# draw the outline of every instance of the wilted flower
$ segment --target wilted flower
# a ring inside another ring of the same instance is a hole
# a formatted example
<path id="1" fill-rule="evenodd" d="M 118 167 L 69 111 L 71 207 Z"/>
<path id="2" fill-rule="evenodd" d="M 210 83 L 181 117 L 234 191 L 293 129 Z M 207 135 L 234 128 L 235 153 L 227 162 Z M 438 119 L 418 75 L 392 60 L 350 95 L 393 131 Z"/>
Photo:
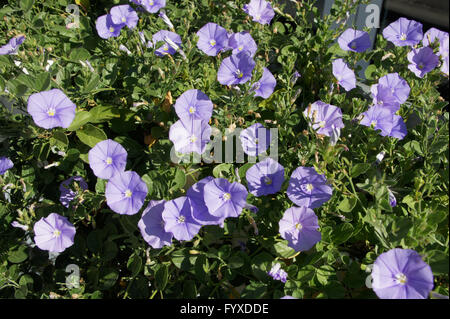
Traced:
<path id="1" fill-rule="evenodd" d="M 422 41 L 423 46 L 429 46 L 437 40 L 438 43 L 444 39 L 444 38 L 449 36 L 449 33 L 447 32 L 442 31 L 433 27 L 432 26 L 424 35 Z"/>
<path id="2" fill-rule="evenodd" d="M 195 221 L 192 217 L 193 206 L 191 204 L 191 200 L 187 197 L 183 196 L 166 202 L 164 205 L 164 209 L 162 213 L 162 217 L 165 223 L 164 228 L 166 232 L 172 233 L 174 237 L 178 240 L 190 240 L 200 231 L 201 225 Z"/>
<path id="3" fill-rule="evenodd" d="M 118 37 L 120 34 L 121 29 L 122 29 L 125 24 L 115 24 L 112 20 L 112 18 L 110 14 L 106 14 L 108 15 L 103 15 L 97 18 L 96 23 L 96 28 L 99 36 L 104 39 L 107 39 L 111 37 Z"/>
<path id="4" fill-rule="evenodd" d="M 165 10 L 161 9 L 163 10 L 160 10 L 159 17 L 162 18 L 162 19 L 167 26 L 168 24 L 168 26 L 172 31 L 174 28 L 174 27 L 171 21 L 167 15 L 166 14 Z"/>
<path id="5" fill-rule="evenodd" d="M 365 51 L 371 47 L 371 42 L 369 34 L 367 32 L 353 29 L 349 28 L 342 33 L 337 40 L 339 45 L 342 50 L 346 51 L 361 52 Z"/>
<path id="6" fill-rule="evenodd" d="M 26 225 L 24 225 L 16 221 L 14 221 L 11 223 L 11 227 L 12 226 L 16 228 L 19 228 L 25 231 L 28 231 L 29 229 L 30 228 Z"/>
<path id="7" fill-rule="evenodd" d="M 241 184 L 237 182 L 230 183 L 229 181 L 223 178 L 215 178 L 204 185 L 204 200 L 205 204 L 208 208 L 210 214 L 214 216 L 224 218 L 233 217 L 237 217 L 241 214 L 242 210 L 246 205 L 246 200 L 248 193 L 245 187 Z"/>
<path id="8" fill-rule="evenodd" d="M 297 167 L 292 174 L 289 181 L 289 185 L 287 190 L 287 194 L 290 200 L 296 204 L 296 205 L 311 208 L 316 208 L 320 206 L 331 198 L 333 189 L 327 183 L 325 176 L 317 173 L 314 167 Z"/>
<path id="9" fill-rule="evenodd" d="M 71 189 L 71 184 L 72 185 L 74 181 L 78 184 L 81 190 L 85 190 L 89 189 L 87 184 L 83 178 L 79 176 L 73 176 L 66 180 L 61 183 L 59 188 L 60 192 L 60 201 L 62 205 L 68 208 L 70 203 L 70 202 L 74 200 L 78 193 L 75 191 Z"/>
<path id="10" fill-rule="evenodd" d="M 371 276 L 373 280 L 372 284 L 372 288 L 379 298 L 386 299 L 426 299 L 433 288 L 433 274 L 429 265 L 423 261 L 421 257 L 416 251 L 409 249 L 405 249 L 395 248 L 379 255 L 374 264 Z"/>
<path id="11" fill-rule="evenodd" d="M 152 45 L 155 49 L 157 43 L 161 41 L 165 42 L 162 46 L 155 50 L 155 54 L 158 56 L 162 57 L 168 54 L 172 55 L 176 53 L 177 50 L 167 43 L 166 38 L 167 37 L 168 38 L 175 43 L 178 47 L 182 45 L 181 37 L 177 34 L 173 32 L 165 30 L 161 30 L 154 34 L 152 38 Z"/>
<path id="12" fill-rule="evenodd" d="M 100 178 L 105 179 L 109 179 L 115 175 L 124 171 L 126 166 L 127 158 L 127 151 L 118 143 L 112 140 L 108 139 L 97 143 L 88 153 L 89 164 L 95 175 Z"/>
<path id="13" fill-rule="evenodd" d="M 297 71 L 295 71 L 291 78 L 291 84 L 294 85 L 301 76 L 301 74 Z"/>
<path id="14" fill-rule="evenodd" d="M 388 190 L 389 202 L 391 207 L 395 207 L 397 205 L 397 201 L 395 196 L 389 188 Z"/>
<path id="15" fill-rule="evenodd" d="M 110 13 L 112 22 L 117 25 L 125 25 L 129 28 L 132 29 L 136 27 L 139 20 L 139 18 L 136 12 L 131 6 L 127 5 L 119 5 L 111 8 Z"/>
<path id="16" fill-rule="evenodd" d="M 344 61 L 343 59 L 337 59 L 332 62 L 333 70 L 332 69 L 333 74 L 337 80 L 339 85 L 341 85 L 346 91 L 350 91 L 352 89 L 356 87 L 356 79 L 354 71 L 350 69 Z"/>
<path id="17" fill-rule="evenodd" d="M 164 228 L 165 223 L 162 217 L 162 213 L 164 209 L 165 200 L 151 200 L 148 205 L 144 210 L 142 214 L 141 218 L 138 223 L 138 227 L 144 240 L 154 249 L 159 249 L 165 246 L 170 246 L 172 243 L 173 234 L 170 232 L 166 232 Z"/>
<path id="18" fill-rule="evenodd" d="M 119 214 L 132 215 L 137 213 L 142 207 L 148 191 L 147 187 L 145 183 L 135 171 L 124 171 L 116 174 L 108 180 L 105 190 L 105 197 L 106 197 L 108 206 L 115 212 Z"/>
<path id="19" fill-rule="evenodd" d="M 235 55 L 225 58 L 222 62 L 217 74 L 217 78 L 220 83 L 224 85 L 230 85 L 241 84 L 245 83 L 251 79 L 252 72 L 256 64 L 254 60 L 250 56 L 247 52 L 242 52 Z"/>
<path id="20" fill-rule="evenodd" d="M 206 24 L 196 33 L 199 38 L 197 43 L 197 47 L 206 54 L 210 56 L 215 56 L 226 47 L 228 46 L 228 34 L 226 29 L 212 22 Z"/>
<path id="21" fill-rule="evenodd" d="M 378 90 L 382 87 L 390 89 L 391 93 L 395 98 L 398 103 L 401 104 L 405 103 L 409 95 L 410 91 L 410 87 L 406 81 L 396 73 L 389 73 L 379 79 L 378 84 L 371 85 L 371 90 L 372 96 L 376 96 Z"/>
<path id="22" fill-rule="evenodd" d="M 192 215 L 193 219 L 197 221 L 200 225 L 223 225 L 224 221 L 226 217 L 220 216 L 215 216 L 210 214 L 204 200 L 204 186 L 209 182 L 214 179 L 212 176 L 207 176 L 209 177 L 204 178 L 193 185 L 191 187 L 187 192 L 187 196 L 191 200 L 191 204 L 193 208 Z"/>
<path id="23" fill-rule="evenodd" d="M 268 273 L 268 275 L 272 277 L 274 280 L 278 280 L 284 283 L 286 282 L 287 278 L 287 274 L 282 268 L 281 270 L 281 265 L 278 263 L 276 263 L 271 269 Z"/>
<path id="24" fill-rule="evenodd" d="M 69 127 L 75 117 L 76 106 L 64 93 L 64 92 L 58 89 L 52 89 L 52 90 L 35 93 L 29 97 L 28 102 L 27 111 L 32 117 L 36 125 L 46 129 L 49 129 L 57 127 L 61 127 L 65 128 Z"/>
<path id="25" fill-rule="evenodd" d="M 270 147 L 271 137 L 270 130 L 265 128 L 261 123 L 256 123 L 245 129 L 240 132 L 240 139 L 243 149 L 244 153 L 248 154 L 250 156 L 257 156 L 266 151 Z"/>
<path id="26" fill-rule="evenodd" d="M 277 193 L 281 188 L 282 184 L 284 181 L 284 167 L 276 161 L 269 157 L 268 157 L 261 161 L 257 163 L 248 169 L 246 173 L 246 179 L 248 184 L 248 188 L 250 192 L 256 197 L 268 195 Z"/>
<path id="27" fill-rule="evenodd" d="M 166 0 L 140 0 L 141 4 L 145 9 L 147 11 L 150 13 L 155 13 L 162 8 L 164 8 L 166 5 Z"/>
<path id="28" fill-rule="evenodd" d="M 311 104 L 311 106 L 305 109 L 303 113 L 306 117 L 310 119 L 312 127 L 318 134 L 322 134 L 328 136 L 332 136 L 332 124 L 336 130 L 344 127 L 342 120 L 342 112 L 340 108 L 330 104 L 325 103 L 319 100 Z"/>
<path id="29" fill-rule="evenodd" d="M 203 120 L 196 120 L 192 119 L 187 121 L 179 120 L 173 124 L 170 128 L 169 133 L 169 138 L 174 144 L 175 150 L 180 153 L 188 153 L 195 152 L 201 154 L 205 151 L 206 147 L 210 140 L 211 132 L 211 128 L 207 122 Z"/>
<path id="30" fill-rule="evenodd" d="M 76 231 L 75 227 L 69 222 L 67 218 L 55 213 L 51 213 L 46 218 L 42 218 L 36 222 L 33 229 L 35 235 L 34 240 L 36 244 L 40 249 L 52 252 L 61 252 L 73 245 Z"/>
<path id="31" fill-rule="evenodd" d="M 252 37 L 249 32 L 245 31 L 241 31 L 243 32 L 234 33 L 229 37 L 228 42 L 228 46 L 232 48 L 233 49 L 232 54 L 236 54 L 243 51 L 248 51 L 252 57 L 254 56 L 257 50 L 257 45 L 253 38 Z"/>
<path id="32" fill-rule="evenodd" d="M 0 47 L 0 55 L 9 55 L 16 54 L 18 50 L 19 45 L 21 45 L 25 40 L 25 36 L 23 35 L 18 35 L 20 36 L 16 36 L 10 39 L 8 43 Z"/>
<path id="33" fill-rule="evenodd" d="M 8 158 L 4 156 L 1 156 L 0 159 L 0 175 L 2 175 L 8 170 L 14 166 L 13 162 Z"/>
<path id="34" fill-rule="evenodd" d="M 282 238 L 288 240 L 288 246 L 293 248 L 296 251 L 306 251 L 313 247 L 318 242 L 321 240 L 321 234 L 318 230 L 319 226 L 317 217 L 312 209 L 303 206 L 301 207 L 292 207 L 286 210 L 282 218 L 279 222 L 279 231 Z"/>
<path id="35" fill-rule="evenodd" d="M 439 63 L 439 57 L 433 53 L 433 49 L 429 47 L 421 47 L 423 48 L 413 49 L 408 53 L 407 58 L 410 63 L 408 67 L 417 77 L 421 78 L 427 73 L 434 69 Z"/>
<path id="36" fill-rule="evenodd" d="M 275 78 L 272 74 L 267 68 L 263 68 L 263 73 L 260 79 L 252 85 L 252 89 L 251 90 L 255 92 L 255 97 L 258 96 L 263 97 L 261 98 L 267 99 L 273 92 L 277 82 Z"/>
<path id="37" fill-rule="evenodd" d="M 184 121 L 188 121 L 193 119 L 209 121 L 212 115 L 213 104 L 207 95 L 201 91 L 196 89 L 192 89 L 186 91 L 177 99 L 174 107 L 177 114 L 180 119 Z"/>
<path id="38" fill-rule="evenodd" d="M 421 41 L 423 37 L 422 24 L 418 22 L 413 20 L 409 20 L 403 17 L 390 24 L 384 29 L 382 33 L 384 38 L 392 43 L 396 46 L 415 46 Z"/>
<path id="39" fill-rule="evenodd" d="M 251 0 L 249 4 L 245 4 L 243 8 L 243 10 L 253 18 L 253 21 L 257 22 L 261 24 L 269 24 L 271 21 L 275 14 L 275 13 L 271 5 L 268 1 L 262 0 Z"/>

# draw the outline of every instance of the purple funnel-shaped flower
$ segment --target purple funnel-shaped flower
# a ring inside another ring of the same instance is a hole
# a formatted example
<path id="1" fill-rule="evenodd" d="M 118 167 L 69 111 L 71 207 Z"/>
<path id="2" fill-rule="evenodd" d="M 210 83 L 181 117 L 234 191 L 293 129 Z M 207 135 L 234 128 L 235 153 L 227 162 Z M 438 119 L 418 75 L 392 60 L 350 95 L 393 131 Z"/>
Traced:
<path id="1" fill-rule="evenodd" d="M 18 35 L 20 36 L 16 36 L 10 39 L 8 43 L 0 47 L 0 55 L 9 55 L 16 54 L 19 46 L 20 45 L 25 41 L 25 36 L 23 35 Z"/>
<path id="2" fill-rule="evenodd" d="M 29 96 L 27 110 L 32 117 L 36 125 L 46 129 L 49 129 L 57 127 L 61 127 L 66 128 L 70 126 L 75 116 L 76 105 L 59 89 L 52 89 L 52 90 L 35 93 Z"/>
<path id="3" fill-rule="evenodd" d="M 247 170 L 246 175 L 246 179 L 248 184 L 248 188 L 250 192 L 256 197 L 268 195 L 277 193 L 281 188 L 282 184 L 284 181 L 284 167 L 276 161 L 269 157 L 262 161 L 257 163 Z"/>
<path id="4" fill-rule="evenodd" d="M 288 246 L 292 247 L 296 251 L 306 251 L 312 248 L 315 244 L 321 240 L 321 234 L 318 230 L 319 226 L 317 217 L 312 209 L 302 206 L 304 207 L 291 207 L 285 211 L 283 217 L 279 222 L 279 230 L 281 237 L 288 241 Z"/>
<path id="5" fill-rule="evenodd" d="M 396 73 L 389 73 L 379 79 L 378 84 L 374 84 L 371 88 L 372 96 L 376 96 L 377 92 L 377 88 L 380 89 L 380 87 L 389 88 L 392 94 L 396 99 L 399 104 L 405 103 L 408 97 L 410 92 L 410 88 L 407 82 L 401 77 Z"/>
<path id="6" fill-rule="evenodd" d="M 162 8 L 164 8 L 166 5 L 166 0 L 140 0 L 141 4 L 145 9 L 147 12 L 151 13 L 155 13 Z"/>
<path id="7" fill-rule="evenodd" d="M 129 28 L 132 29 L 136 27 L 139 20 L 139 18 L 136 12 L 131 6 L 127 5 L 119 5 L 111 8 L 110 13 L 112 22 L 117 25 L 125 25 Z"/>
<path id="8" fill-rule="evenodd" d="M 434 28 L 430 28 L 424 35 L 422 41 L 423 47 L 428 46 L 433 43 L 437 40 L 438 43 L 444 39 L 444 38 L 449 36 L 449 33 L 447 32 L 442 31 L 433 27 Z"/>
<path id="9" fill-rule="evenodd" d="M 335 129 L 340 129 L 344 127 L 342 120 L 342 112 L 340 108 L 333 105 L 328 104 L 321 101 L 316 101 L 302 113 L 311 120 L 312 127 L 318 134 L 322 134 L 331 137 L 333 134 L 333 125 Z"/>
<path id="10" fill-rule="evenodd" d="M 213 104 L 207 95 L 201 91 L 196 89 L 192 89 L 185 92 L 177 99 L 174 107 L 176 112 L 180 119 L 184 121 L 189 121 L 193 119 L 209 121 L 212 115 Z"/>
<path id="11" fill-rule="evenodd" d="M 246 200 L 248 193 L 245 187 L 241 184 L 237 182 L 231 183 L 227 180 L 223 178 L 215 178 L 204 185 L 204 201 L 211 215 L 222 218 L 237 217 L 241 214 L 242 210 L 246 205 Z"/>
<path id="12" fill-rule="evenodd" d="M 234 33 L 229 37 L 228 42 L 228 46 L 232 48 L 233 49 L 232 54 L 236 54 L 243 51 L 248 51 L 250 55 L 250 56 L 254 56 L 257 50 L 257 45 L 253 38 L 252 37 L 249 32 L 245 31 L 243 31 L 238 33 Z"/>
<path id="13" fill-rule="evenodd" d="M 410 63 L 408 67 L 417 77 L 422 78 L 427 73 L 434 69 L 439 63 L 439 57 L 433 53 L 433 49 L 429 47 L 423 47 L 418 49 L 413 49 L 408 53 L 407 58 Z"/>
<path id="14" fill-rule="evenodd" d="M 373 104 L 378 105 L 388 109 L 393 113 L 397 112 L 400 108 L 400 105 L 397 98 L 393 95 L 391 88 L 383 86 L 375 85 L 372 88 Z"/>
<path id="15" fill-rule="evenodd" d="M 381 130 L 380 135 L 394 137 L 399 139 L 403 139 L 407 132 L 406 126 L 401 116 L 396 115 L 392 113 L 392 111 L 379 105 L 373 105 L 367 112 L 362 113 L 363 118 L 359 124 L 374 128 L 376 130 Z"/>
<path id="16" fill-rule="evenodd" d="M 170 127 L 169 134 L 169 138 L 174 144 L 175 150 L 180 153 L 188 153 L 195 152 L 201 154 L 205 151 L 206 147 L 210 140 L 211 132 L 211 127 L 207 123 L 207 121 L 197 120 L 189 120 L 187 121 L 179 120 Z"/>
<path id="17" fill-rule="evenodd" d="M 73 201 L 78 194 L 79 193 L 71 188 L 75 188 L 74 187 L 70 187 L 75 183 L 76 183 L 82 191 L 89 189 L 87 184 L 83 178 L 79 176 L 74 176 L 66 180 L 61 183 L 59 188 L 60 192 L 60 201 L 62 205 L 68 208 L 71 201 Z"/>
<path id="18" fill-rule="evenodd" d="M 267 99 L 273 92 L 277 82 L 275 78 L 272 74 L 267 68 L 263 68 L 263 74 L 260 79 L 260 80 L 256 82 L 252 85 L 252 89 L 255 93 L 255 97 L 258 96 L 263 97 L 261 98 Z"/>
<path id="19" fill-rule="evenodd" d="M 448 76 L 449 74 L 449 38 L 448 36 L 443 39 L 442 39 L 440 43 L 439 53 L 440 57 L 441 55 L 442 61 L 441 71 Z"/>
<path id="20" fill-rule="evenodd" d="M 177 50 L 170 45 L 165 39 L 167 37 L 179 47 L 180 47 L 182 43 L 181 38 L 179 35 L 173 32 L 165 30 L 161 30 L 154 34 L 152 38 L 152 44 L 153 48 L 155 48 L 157 43 L 161 41 L 165 42 L 162 46 L 155 50 L 155 54 L 158 56 L 162 57 L 168 54 L 172 55 L 176 53 Z"/>
<path id="21" fill-rule="evenodd" d="M 331 198 L 333 189 L 327 183 L 325 176 L 317 173 L 314 167 L 297 167 L 292 174 L 289 181 L 289 185 L 287 190 L 287 194 L 290 200 L 296 204 L 296 205 L 311 208 L 316 208 L 320 206 Z"/>
<path id="22" fill-rule="evenodd" d="M 244 5 L 243 10 L 253 18 L 253 21 L 257 22 L 261 24 L 269 24 L 274 16 L 276 14 L 275 13 L 271 5 L 268 1 L 262 0 L 251 0 L 249 4 Z"/>
<path id="23" fill-rule="evenodd" d="M 333 70 L 333 74 L 337 80 L 339 85 L 341 85 L 346 91 L 350 91 L 352 89 L 356 87 L 356 79 L 355 74 L 347 65 L 344 61 L 343 59 L 337 59 L 332 62 Z"/>
<path id="24" fill-rule="evenodd" d="M 2 175 L 8 170 L 14 166 L 13 162 L 8 158 L 3 156 L 1 157 L 0 158 L 0 175 Z"/>
<path id="25" fill-rule="evenodd" d="M 278 280 L 284 283 L 286 282 L 287 278 L 287 274 L 282 268 L 281 270 L 281 265 L 278 263 L 276 263 L 271 269 L 268 273 L 268 275 L 272 277 L 274 280 Z"/>
<path id="26" fill-rule="evenodd" d="M 217 76 L 219 82 L 224 85 L 230 85 L 241 84 L 245 83 L 250 80 L 252 76 L 252 72 L 256 64 L 254 60 L 250 56 L 247 52 L 242 52 L 231 56 L 224 59 L 221 64 L 218 71 Z"/>
<path id="27" fill-rule="evenodd" d="M 197 43 L 197 47 L 206 54 L 210 56 L 215 56 L 226 47 L 228 46 L 228 34 L 226 29 L 214 23 L 211 22 L 204 25 L 197 33 L 199 39 Z"/>
<path id="28" fill-rule="evenodd" d="M 108 206 L 115 212 L 119 214 L 132 215 L 137 213 L 143 205 L 148 191 L 147 187 L 138 174 L 132 171 L 127 171 L 118 173 L 108 180 L 105 191 L 105 197 L 106 197 Z"/>
<path id="29" fill-rule="evenodd" d="M 41 218 L 34 226 L 34 233 L 35 235 L 34 240 L 36 244 L 40 249 L 52 252 L 61 252 L 73 245 L 76 231 L 75 227 L 69 222 L 67 218 L 55 213 L 51 213 L 45 218 Z"/>
<path id="30" fill-rule="evenodd" d="M 200 231 L 201 225 L 195 221 L 192 217 L 193 207 L 189 198 L 187 197 L 180 197 L 173 200 L 169 201 L 164 204 L 164 209 L 162 213 L 162 217 L 165 223 L 164 227 L 166 232 L 172 233 L 174 237 L 178 240 L 190 240 Z"/>
<path id="31" fill-rule="evenodd" d="M 202 225 L 223 225 L 225 217 L 219 216 L 221 217 L 215 216 L 210 214 L 206 205 L 204 201 L 204 186 L 209 182 L 215 178 L 209 176 L 204 178 L 198 182 L 193 185 L 187 192 L 187 197 L 191 200 L 191 204 L 193 208 L 192 215 L 193 219 Z"/>
<path id="32" fill-rule="evenodd" d="M 361 52 L 365 51 L 371 47 L 371 42 L 369 34 L 367 32 L 353 29 L 349 28 L 342 33 L 337 40 L 339 45 L 342 50 L 346 51 Z"/>
<path id="33" fill-rule="evenodd" d="M 388 25 L 383 31 L 383 37 L 387 40 L 391 42 L 396 46 L 414 46 L 420 42 L 423 37 L 422 24 L 418 22 L 413 20 L 409 20 L 403 17 L 401 17 L 396 21 Z"/>
<path id="34" fill-rule="evenodd" d="M 257 156 L 266 151 L 270 147 L 271 137 L 270 130 L 265 128 L 261 123 L 256 123 L 245 129 L 240 132 L 240 139 L 244 152 L 250 156 Z"/>
<path id="35" fill-rule="evenodd" d="M 101 16 L 96 20 L 96 26 L 97 32 L 100 37 L 104 39 L 107 39 L 111 37 L 118 37 L 119 35 L 121 30 L 125 24 L 115 24 L 112 20 L 112 18 L 110 14 L 105 15 Z"/>
<path id="36" fill-rule="evenodd" d="M 141 218 L 138 223 L 138 227 L 144 240 L 154 249 L 159 249 L 165 246 L 170 246 L 172 243 L 173 234 L 170 232 L 166 232 L 164 228 L 165 227 L 165 223 L 162 217 L 162 213 L 164 209 L 164 205 L 166 201 L 162 200 L 157 201 L 152 199 L 144 210 Z"/>
<path id="37" fill-rule="evenodd" d="M 412 249 L 405 249 L 395 248 L 379 255 L 374 264 L 371 276 L 373 280 L 372 287 L 377 296 L 382 299 L 426 299 L 433 288 L 433 274 L 429 265 L 423 261 L 420 255 Z"/>
<path id="38" fill-rule="evenodd" d="M 98 143 L 90 150 L 88 154 L 89 164 L 95 175 L 100 178 L 105 179 L 109 179 L 115 175 L 124 171 L 126 166 L 127 157 L 127 153 L 125 149 L 118 143 L 112 140 L 108 139 Z"/>

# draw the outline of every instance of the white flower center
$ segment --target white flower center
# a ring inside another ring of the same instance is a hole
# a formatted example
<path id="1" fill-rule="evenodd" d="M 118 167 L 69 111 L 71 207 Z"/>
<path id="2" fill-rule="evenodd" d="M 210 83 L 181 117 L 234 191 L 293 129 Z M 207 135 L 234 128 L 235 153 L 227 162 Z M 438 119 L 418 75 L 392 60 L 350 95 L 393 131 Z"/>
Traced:
<path id="1" fill-rule="evenodd" d="M 125 197 L 129 198 L 130 197 L 132 196 L 132 191 L 128 189 L 125 191 Z"/>
<path id="2" fill-rule="evenodd" d="M 106 162 L 108 165 L 112 164 L 112 158 L 111 157 L 107 157 Z"/>
<path id="3" fill-rule="evenodd" d="M 230 193 L 226 193 L 223 195 L 223 199 L 226 200 L 232 199 L 231 198 L 231 194 Z"/>
<path id="4" fill-rule="evenodd" d="M 306 189 L 309 191 L 312 191 L 314 188 L 314 186 L 310 183 L 306 185 Z"/>
<path id="5" fill-rule="evenodd" d="M 150 0 L 149 3 L 150 6 L 153 6 L 154 5 L 154 1 L 152 0 Z"/>
<path id="6" fill-rule="evenodd" d="M 215 46 L 216 45 L 216 41 L 213 39 L 209 41 L 209 42 L 211 46 Z"/>
<path id="7" fill-rule="evenodd" d="M 112 33 L 116 30 L 112 27 L 110 27 L 109 30 L 110 33 Z"/>
<path id="8" fill-rule="evenodd" d="M 326 122 L 324 121 L 320 121 L 319 123 L 319 127 L 324 128 L 326 124 Z"/>
<path id="9" fill-rule="evenodd" d="M 264 179 L 264 183 L 267 185 L 271 185 L 272 183 L 271 177 L 270 179 L 268 176 L 265 176 Z"/>
<path id="10" fill-rule="evenodd" d="M 185 221 L 185 216 L 180 216 L 177 218 L 177 222 L 180 223 L 184 223 Z"/>
<path id="11" fill-rule="evenodd" d="M 121 20 L 124 24 L 126 22 L 126 18 L 124 17 L 123 16 Z"/>
<path id="12" fill-rule="evenodd" d="M 244 50 L 243 49 L 243 46 L 239 46 L 238 49 L 240 51 Z"/>
<path id="13" fill-rule="evenodd" d="M 191 143 L 195 143 L 197 141 L 197 137 L 193 135 L 189 138 L 189 140 Z"/>
<path id="14" fill-rule="evenodd" d="M 55 229 L 53 233 L 54 238 L 55 237 L 59 237 L 61 235 L 61 231 L 56 229 Z"/>
<path id="15" fill-rule="evenodd" d="M 352 42 L 350 45 L 350 46 L 352 49 L 356 49 L 356 47 L 357 47 L 355 42 Z"/>
<path id="16" fill-rule="evenodd" d="M 297 230 L 302 230 L 303 227 L 301 223 L 297 223 L 296 222 L 295 227 Z"/>
<path id="17" fill-rule="evenodd" d="M 400 273 L 395 276 L 396 278 L 396 282 L 403 285 L 406 284 L 407 280 L 406 274 L 405 276 L 403 273 Z"/>
<path id="18" fill-rule="evenodd" d="M 374 127 L 377 125 L 377 121 L 376 120 L 372 120 L 371 122 L 371 126 Z"/>
<path id="19" fill-rule="evenodd" d="M 195 113 L 196 110 L 194 106 L 193 108 L 192 105 L 189 109 L 189 113 L 191 114 Z"/>
<path id="20" fill-rule="evenodd" d="M 404 33 L 402 33 L 400 37 L 400 40 L 405 41 L 407 38 L 406 34 Z"/>
<path id="21" fill-rule="evenodd" d="M 419 69 L 423 69 L 424 67 L 423 63 L 419 63 L 418 67 Z"/>
<path id="22" fill-rule="evenodd" d="M 55 109 L 53 108 L 49 108 L 47 112 L 48 115 L 53 117 L 55 114 Z"/>
<path id="23" fill-rule="evenodd" d="M 242 78 L 243 76 L 243 74 L 238 68 L 235 72 L 237 78 Z"/>
<path id="24" fill-rule="evenodd" d="M 169 49 L 168 45 L 166 43 L 163 47 L 164 52 L 165 51 L 168 51 Z"/>
<path id="25" fill-rule="evenodd" d="M 260 20 L 261 18 L 262 17 L 258 14 L 255 15 L 255 20 Z"/>

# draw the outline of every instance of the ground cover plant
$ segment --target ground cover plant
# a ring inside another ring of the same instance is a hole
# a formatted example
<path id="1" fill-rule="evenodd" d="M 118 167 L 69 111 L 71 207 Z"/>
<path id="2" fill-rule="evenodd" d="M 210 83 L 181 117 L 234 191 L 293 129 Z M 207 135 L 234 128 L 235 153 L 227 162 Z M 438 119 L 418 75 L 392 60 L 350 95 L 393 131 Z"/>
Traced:
<path id="1" fill-rule="evenodd" d="M 448 294 L 448 175 L 448 103 L 438 89 L 448 83 L 448 33 L 436 29 L 424 30 L 421 23 L 403 17 L 378 32 L 374 46 L 365 27 L 361 31 L 347 21 L 363 1 L 336 0 L 329 15 L 322 16 L 314 1 L 277 1 L 253 0 L 221 1 L 155 0 L 111 1 L 24 0 L 10 0 L 0 10 L 0 298 L 288 298 L 445 298 Z M 359 62 L 364 60 L 369 66 L 363 70 Z"/>

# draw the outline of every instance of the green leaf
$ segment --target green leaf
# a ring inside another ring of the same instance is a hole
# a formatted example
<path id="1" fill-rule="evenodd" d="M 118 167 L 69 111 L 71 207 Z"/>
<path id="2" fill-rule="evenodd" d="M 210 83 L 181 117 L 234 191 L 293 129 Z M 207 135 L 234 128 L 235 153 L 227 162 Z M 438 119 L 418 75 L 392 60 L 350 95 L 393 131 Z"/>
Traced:
<path id="1" fill-rule="evenodd" d="M 107 290 L 113 287 L 117 281 L 119 277 L 119 274 L 117 270 L 113 268 L 102 268 L 100 271 L 100 278 L 99 282 L 100 284 L 100 288 L 103 290 Z"/>
<path id="2" fill-rule="evenodd" d="M 38 74 L 35 78 L 34 85 L 33 87 L 39 92 L 48 90 L 50 87 L 50 73 L 46 72 Z"/>
<path id="3" fill-rule="evenodd" d="M 90 117 L 89 122 L 92 123 L 99 123 L 104 122 L 110 120 L 114 118 L 120 118 L 120 112 L 118 108 L 114 106 L 96 106 L 89 111 Z"/>
<path id="4" fill-rule="evenodd" d="M 194 281 L 192 280 L 185 280 L 183 286 L 183 297 L 185 298 L 192 299 L 196 299 L 197 297 L 197 289 Z"/>
<path id="5" fill-rule="evenodd" d="M 277 242 L 274 246 L 274 248 L 276 252 L 280 257 L 284 258 L 288 258 L 296 254 L 296 251 L 292 248 L 286 245 L 287 241 L 283 241 L 281 242 Z"/>
<path id="6" fill-rule="evenodd" d="M 142 268 L 143 264 L 142 258 L 138 255 L 134 253 L 129 257 L 127 264 L 127 268 L 131 271 L 131 276 L 134 277 L 138 275 Z"/>
<path id="7" fill-rule="evenodd" d="M 67 129 L 70 131 L 75 131 L 79 129 L 82 126 L 89 122 L 91 118 L 91 116 L 90 112 L 86 111 L 82 110 L 84 111 L 79 111 L 75 114 L 75 118 Z"/>
<path id="8" fill-rule="evenodd" d="M 50 145 L 55 146 L 56 146 L 61 150 L 66 150 L 68 146 L 69 142 L 69 141 L 66 134 L 61 130 L 55 130 L 53 133 L 52 137 L 50 139 Z"/>
<path id="9" fill-rule="evenodd" d="M 251 284 L 246 286 L 241 294 L 241 298 L 248 299 L 261 299 L 266 293 L 267 287 L 264 283 L 251 281 L 250 283 Z"/>
<path id="10" fill-rule="evenodd" d="M 8 261 L 10 261 L 12 263 L 21 263 L 27 259 L 28 257 L 27 247 L 25 246 L 14 246 L 13 248 L 9 250 L 8 255 Z"/>
<path id="11" fill-rule="evenodd" d="M 372 80 L 374 79 L 374 75 L 376 75 L 376 69 L 377 69 L 376 65 L 372 64 L 366 68 L 366 69 L 364 73 L 367 80 Z"/>
<path id="12" fill-rule="evenodd" d="M 175 176 L 173 180 L 173 185 L 170 189 L 170 191 L 175 191 L 179 189 L 183 188 L 186 183 L 186 176 L 183 170 L 179 168 L 177 168 L 175 174 Z"/>
<path id="13" fill-rule="evenodd" d="M 351 172 L 350 174 L 352 178 L 354 178 L 364 173 L 369 169 L 371 165 L 367 163 L 359 163 L 352 166 Z"/>
<path id="14" fill-rule="evenodd" d="M 85 48 L 79 47 L 81 48 L 76 48 L 72 50 L 69 57 L 72 61 L 76 62 L 88 60 L 90 58 L 90 54 Z"/>
<path id="15" fill-rule="evenodd" d="M 213 176 L 217 178 L 228 178 L 232 176 L 233 174 L 232 170 L 233 168 L 233 164 L 229 163 L 224 163 L 217 165 L 213 170 Z"/>
<path id="16" fill-rule="evenodd" d="M 232 269 L 236 269 L 242 267 L 244 265 L 244 261 L 241 257 L 237 255 L 233 255 L 228 261 L 228 266 Z"/>
<path id="17" fill-rule="evenodd" d="M 104 131 L 90 124 L 85 124 L 82 129 L 76 131 L 76 134 L 80 141 L 87 145 L 91 147 L 93 147 L 99 142 L 107 139 L 107 135 L 104 132 Z"/>
<path id="18" fill-rule="evenodd" d="M 34 3 L 34 0 L 20 0 L 20 6 L 22 10 L 23 10 L 25 14 L 26 13 L 30 10 L 31 10 L 32 7 Z"/>
<path id="19" fill-rule="evenodd" d="M 347 197 L 343 200 L 341 201 L 337 208 L 341 211 L 344 212 L 351 212 L 354 208 L 357 202 L 357 199 L 353 197 Z"/>
<path id="20" fill-rule="evenodd" d="M 165 286 L 167 285 L 168 279 L 168 267 L 164 264 L 162 264 L 156 272 L 155 275 L 155 283 L 158 290 L 164 290 Z"/>
<path id="21" fill-rule="evenodd" d="M 333 228 L 331 235 L 331 239 L 332 241 L 335 245 L 339 245 L 347 241 L 352 235 L 354 229 L 352 225 L 349 223 L 343 223 Z"/>

